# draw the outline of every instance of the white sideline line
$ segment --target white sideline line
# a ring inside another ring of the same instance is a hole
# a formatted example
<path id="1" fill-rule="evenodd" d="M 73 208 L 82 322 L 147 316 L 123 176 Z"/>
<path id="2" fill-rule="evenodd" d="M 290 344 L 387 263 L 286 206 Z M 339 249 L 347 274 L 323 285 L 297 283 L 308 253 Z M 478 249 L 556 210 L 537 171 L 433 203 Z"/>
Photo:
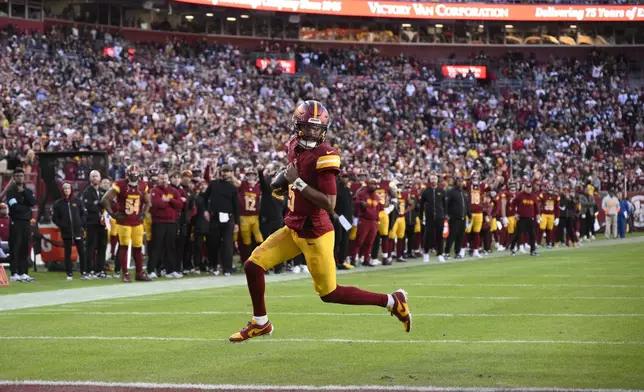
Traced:
<path id="1" fill-rule="evenodd" d="M 211 311 L 189 312 L 153 311 L 134 311 L 130 312 L 124 311 L 105 312 L 99 311 L 75 311 L 71 310 L 64 312 L 55 311 L 47 312 L 4 312 L 0 313 L 0 317 L 5 316 L 40 315 L 63 315 L 68 316 L 72 315 L 113 316 L 157 316 L 161 315 L 174 316 L 208 316 L 231 315 L 248 315 L 248 312 L 230 311 Z M 644 314 L 635 313 L 615 314 L 595 314 L 573 313 L 501 313 L 497 314 L 481 313 L 412 313 L 416 317 L 581 317 L 604 318 L 631 317 L 637 318 L 644 317 Z M 271 312 L 270 315 L 283 316 L 334 316 L 343 317 L 347 316 L 352 317 L 380 317 L 389 316 L 389 314 L 383 312 L 379 313 L 352 313 L 330 312 Z"/>
<path id="2" fill-rule="evenodd" d="M 104 300 L 110 300 L 160 294 L 182 293 L 207 289 L 223 290 L 246 285 L 245 275 L 234 275 L 225 279 L 219 279 L 208 277 L 183 280 L 157 281 L 144 284 L 123 285 L 119 284 L 104 286 L 65 289 L 41 292 L 0 295 L 0 312 L 12 310 Z M 338 275 L 372 273 L 379 273 L 410 268 L 422 268 L 443 266 L 447 264 L 432 261 L 428 264 L 424 264 L 417 260 L 411 262 L 395 265 L 386 269 L 361 269 L 349 271 L 338 271 Z M 627 287 L 644 288 L 644 285 L 505 285 L 490 285 L 490 287 L 604 287 L 629 288 Z M 630 244 L 644 243 L 644 237 L 632 237 L 622 241 L 600 241 L 592 243 L 587 247 L 607 247 Z M 289 281 L 302 281 L 308 277 L 299 274 L 295 275 L 267 275 L 267 283 L 271 284 Z M 492 261 L 509 260 L 509 254 L 496 254 L 486 259 Z M 447 265 L 456 263 L 479 262 L 477 259 L 468 258 L 461 260 L 451 260 Z M 571 249 L 560 248 L 552 251 L 563 256 Z M 288 284 L 295 286 L 305 285 L 311 287 L 309 280 L 301 283 L 293 282 Z M 442 285 L 449 287 L 481 287 L 481 285 Z M 389 287 L 391 285 L 365 285 L 373 287 L 384 286 Z M 429 286 L 433 284 L 411 284 L 410 286 L 424 285 Z"/>
<path id="3" fill-rule="evenodd" d="M 532 297 L 510 296 L 441 296 L 419 295 L 408 296 L 413 299 L 456 299 L 479 300 L 555 300 L 559 301 L 566 300 L 644 300 L 644 297 L 612 296 L 614 297 L 574 296 L 570 297 L 566 296 L 556 297 Z M 125 299 L 120 302 L 110 302 L 111 304 L 115 303 L 122 304 L 133 302 L 141 302 L 164 301 L 169 298 L 137 298 Z M 272 298 L 279 299 L 302 298 L 315 298 L 310 295 L 266 295 L 267 300 Z M 207 295 L 207 299 L 216 298 L 248 298 L 248 295 Z M 64 305 L 62 306 L 74 307 L 87 306 L 88 308 L 96 305 L 89 303 L 85 304 Z M 193 298 L 203 298 L 204 294 L 197 296 Z"/>
<path id="4" fill-rule="evenodd" d="M 107 382 L 85 381 L 65 381 L 31 380 L 18 381 L 8 380 L 0 380 L 0 385 L 13 386 L 69 386 L 92 387 L 119 388 L 164 389 L 228 390 L 229 391 L 252 390 L 324 391 L 393 391 L 416 392 L 456 392 L 460 391 L 467 392 L 594 392 L 644 392 L 640 390 L 612 389 L 590 389 L 547 387 L 464 387 L 416 386 L 394 385 L 389 386 L 371 385 L 331 385 L 323 386 L 301 385 L 271 385 L 213 384 L 165 383 L 133 382 Z"/>
<path id="5" fill-rule="evenodd" d="M 644 345 L 644 341 L 594 341 L 572 340 L 404 340 L 382 339 L 337 339 L 331 338 L 323 339 L 301 338 L 267 338 L 253 340 L 253 342 L 274 343 L 348 343 L 371 344 L 559 344 L 582 345 Z M 228 339 L 222 338 L 204 338 L 170 337 L 128 336 L 120 336 L 116 337 L 104 336 L 0 336 L 0 340 L 86 340 L 109 341 L 125 341 L 196 342 L 228 342 Z"/>
<path id="6" fill-rule="evenodd" d="M 446 287 L 567 287 L 590 288 L 644 288 L 644 285 L 619 285 L 603 284 L 605 285 L 597 284 L 493 284 L 471 283 L 463 283 L 465 284 L 457 283 L 406 283 L 405 286 L 423 286 Z M 367 284 L 364 286 L 375 287 L 390 287 L 392 284 Z M 302 283 L 296 283 L 293 285 L 298 285 Z"/>

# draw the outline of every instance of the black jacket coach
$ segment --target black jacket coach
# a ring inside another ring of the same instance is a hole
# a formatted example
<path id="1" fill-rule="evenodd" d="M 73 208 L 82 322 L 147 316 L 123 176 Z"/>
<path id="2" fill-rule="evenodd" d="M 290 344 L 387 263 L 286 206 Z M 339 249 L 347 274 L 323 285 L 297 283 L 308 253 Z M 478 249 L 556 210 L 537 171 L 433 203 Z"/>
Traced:
<path id="1" fill-rule="evenodd" d="M 101 223 L 101 216 L 103 212 L 103 207 L 99 204 L 106 191 L 99 187 L 94 187 L 90 185 L 83 192 L 81 196 L 87 213 L 86 220 L 86 225 L 95 225 Z"/>
<path id="2" fill-rule="evenodd" d="M 262 223 L 270 223 L 270 226 L 278 228 L 284 225 L 284 215 L 285 197 L 274 194 L 270 186 L 270 182 L 263 174 L 260 169 L 258 172 L 258 179 L 262 193 L 259 212 Z"/>
<path id="3" fill-rule="evenodd" d="M 26 187 L 20 192 L 15 184 L 8 190 L 6 197 L 9 208 L 9 216 L 12 221 L 23 221 L 30 222 L 32 217 L 32 207 L 36 205 L 36 200 L 32 191 L 32 190 Z"/>
<path id="4" fill-rule="evenodd" d="M 63 239 L 68 239 L 82 237 L 84 233 L 85 220 L 87 214 L 84 206 L 81 200 L 73 197 L 69 199 L 62 198 L 56 201 L 53 206 L 53 221 L 55 225 L 59 227 Z"/>
<path id="5" fill-rule="evenodd" d="M 465 189 L 457 187 L 454 187 L 447 192 L 447 214 L 450 219 L 459 219 L 463 220 L 471 215 L 470 208 L 469 198 Z"/>
<path id="6" fill-rule="evenodd" d="M 431 187 L 424 190 L 421 196 L 421 214 L 424 214 L 427 221 L 431 220 L 444 219 L 448 209 L 447 198 L 447 194 L 445 190 L 437 187 L 432 189 Z"/>
<path id="7" fill-rule="evenodd" d="M 222 179 L 218 179 L 210 182 L 203 196 L 206 203 L 206 210 L 211 214 L 211 222 L 217 222 L 219 218 L 218 213 L 224 213 L 232 215 L 230 220 L 234 222 L 234 224 L 239 224 L 240 216 L 238 201 L 238 195 L 237 188 L 230 182 Z"/>
<path id="8" fill-rule="evenodd" d="M 341 179 L 338 176 L 337 183 L 337 194 L 335 212 L 339 216 L 343 215 L 349 222 L 353 222 L 354 213 L 354 209 L 353 196 L 351 190 L 347 185 L 343 184 Z"/>

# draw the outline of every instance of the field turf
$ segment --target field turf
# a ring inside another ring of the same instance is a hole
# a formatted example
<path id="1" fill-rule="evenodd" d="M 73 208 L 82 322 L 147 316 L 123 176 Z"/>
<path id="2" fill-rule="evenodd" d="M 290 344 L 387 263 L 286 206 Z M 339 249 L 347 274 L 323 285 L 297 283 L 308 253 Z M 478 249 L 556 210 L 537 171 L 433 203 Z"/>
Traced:
<path id="1" fill-rule="evenodd" d="M 513 387 L 644 389 L 644 237 L 609 244 L 596 242 L 582 248 L 545 251 L 539 256 L 494 257 L 441 264 L 411 263 L 403 268 L 381 268 L 338 276 L 339 283 L 389 293 L 401 287 L 408 291 L 414 324 L 412 332 L 406 335 L 398 321 L 381 308 L 340 306 L 322 303 L 314 293 L 310 279 L 271 283 L 267 287 L 267 308 L 275 329 L 273 336 L 235 345 L 227 343 L 227 337 L 245 325 L 252 310 L 246 287 L 241 286 L 168 293 L 0 312 L 0 323 L 2 327 L 0 380 L 37 380 L 254 385 L 311 386 L 335 385 L 339 391 L 363 385 L 412 387 L 431 386 L 508 388 Z M 50 289 L 66 283 L 51 280 Z M 29 292 L 30 285 L 21 285 L 20 292 Z M 74 280 L 74 287 L 85 287 Z"/>

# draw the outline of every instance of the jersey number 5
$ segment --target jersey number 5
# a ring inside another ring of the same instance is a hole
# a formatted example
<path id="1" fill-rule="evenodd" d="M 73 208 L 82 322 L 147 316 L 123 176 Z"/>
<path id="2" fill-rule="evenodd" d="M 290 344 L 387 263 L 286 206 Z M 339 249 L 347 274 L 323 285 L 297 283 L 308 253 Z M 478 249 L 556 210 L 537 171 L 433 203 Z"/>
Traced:
<path id="1" fill-rule="evenodd" d="M 125 208 L 125 214 L 127 215 L 131 215 L 138 214 L 140 210 L 140 199 L 128 199 L 130 198 L 126 199 Z"/>
<path id="2" fill-rule="evenodd" d="M 290 211 L 294 212 L 295 202 L 295 193 L 292 185 L 289 185 L 288 192 L 288 201 L 287 205 Z"/>

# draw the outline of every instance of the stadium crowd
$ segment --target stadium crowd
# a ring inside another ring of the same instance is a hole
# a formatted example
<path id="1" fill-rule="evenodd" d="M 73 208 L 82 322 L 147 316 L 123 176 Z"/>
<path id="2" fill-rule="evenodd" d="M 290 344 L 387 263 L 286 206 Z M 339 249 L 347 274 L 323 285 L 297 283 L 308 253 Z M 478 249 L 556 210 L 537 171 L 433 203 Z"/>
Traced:
<path id="1" fill-rule="evenodd" d="M 330 111 L 331 125 L 326 139 L 340 152 L 345 178 L 364 182 L 380 172 L 383 181 L 394 181 L 402 191 L 427 185 L 431 173 L 440 174 L 439 182 L 451 187 L 458 176 L 468 182 L 475 172 L 483 184 L 496 185 L 490 197 L 493 202 L 512 178 L 536 184 L 536 193 L 550 184 L 558 193 L 566 187 L 579 194 L 611 190 L 644 190 L 642 159 L 644 153 L 643 90 L 629 86 L 624 56 L 609 56 L 592 50 L 586 59 L 554 58 L 544 64 L 531 56 L 510 54 L 499 61 L 504 76 L 520 81 L 520 89 L 500 88 L 487 84 L 441 85 L 440 78 L 427 63 L 408 57 L 385 58 L 374 49 L 316 52 L 293 46 L 301 60 L 319 66 L 322 77 L 292 77 L 262 74 L 238 48 L 200 43 L 192 45 L 175 40 L 163 45 L 137 44 L 135 54 L 125 51 L 117 57 L 107 56 L 94 45 L 97 40 L 122 45 L 120 37 L 85 27 L 55 27 L 44 35 L 4 31 L 0 39 L 0 98 L 3 102 L 0 118 L 2 156 L 20 159 L 25 173 L 37 171 L 36 152 L 47 151 L 107 150 L 111 159 L 107 173 L 112 181 L 126 179 L 128 166 L 137 165 L 145 178 L 147 168 L 158 167 L 160 172 L 185 174 L 192 190 L 203 187 L 202 179 L 217 179 L 223 167 L 229 168 L 234 181 L 244 180 L 250 169 L 268 168 L 271 174 L 284 164 L 292 126 L 291 116 L 298 102 L 313 99 L 323 102 Z M 89 169 L 81 158 L 70 171 L 61 166 L 56 175 L 60 183 L 89 178 Z M 411 252 L 420 248 L 419 241 L 408 237 Z M 198 270 L 198 264 L 175 272 Z M 337 265 L 350 268 L 344 261 L 341 256 Z M 395 252 L 390 245 L 384 258 Z M 209 269 L 217 271 L 212 259 Z"/>

